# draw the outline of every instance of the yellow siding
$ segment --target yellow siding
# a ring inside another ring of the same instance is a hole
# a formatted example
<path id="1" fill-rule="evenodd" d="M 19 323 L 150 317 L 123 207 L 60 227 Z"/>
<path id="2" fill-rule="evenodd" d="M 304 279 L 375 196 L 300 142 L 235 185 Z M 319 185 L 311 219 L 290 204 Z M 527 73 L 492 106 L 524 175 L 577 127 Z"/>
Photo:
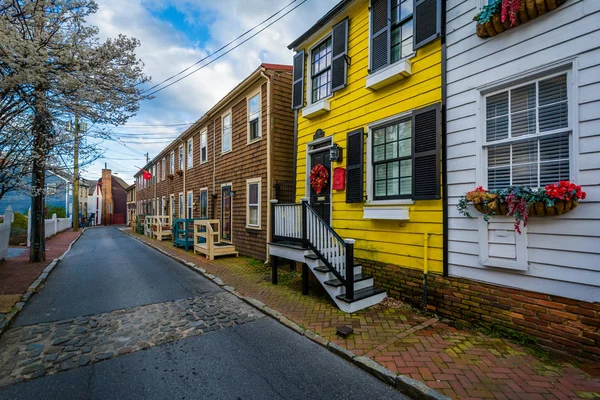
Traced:
<path id="1" fill-rule="evenodd" d="M 348 87 L 336 92 L 330 99 L 331 111 L 319 117 L 311 119 L 302 118 L 301 110 L 298 121 L 297 188 L 298 200 L 305 195 L 306 187 L 306 144 L 312 141 L 314 133 L 319 128 L 325 131 L 326 136 L 333 135 L 333 141 L 345 149 L 347 133 L 354 130 L 391 116 L 441 102 L 441 45 L 439 39 L 420 49 L 412 60 L 412 76 L 375 91 L 365 88 L 368 71 L 369 25 L 368 1 L 349 15 L 349 55 L 352 63 L 348 70 Z M 356 239 L 355 257 L 417 269 L 423 269 L 423 233 L 429 233 L 429 269 L 433 272 L 442 272 L 442 200 L 415 201 L 410 207 L 410 221 L 371 220 L 363 219 L 363 203 L 345 203 L 346 191 L 332 191 L 332 227 L 343 237 Z M 332 167 L 346 167 L 346 151 L 344 150 L 342 163 L 332 163 Z M 305 73 L 305 84 L 309 78 L 308 67 L 311 59 L 307 58 Z M 304 47 L 308 55 L 308 49 L 318 41 L 313 41 Z M 366 176 L 363 177 L 366 191 Z M 305 98 L 311 94 L 305 93 Z"/>

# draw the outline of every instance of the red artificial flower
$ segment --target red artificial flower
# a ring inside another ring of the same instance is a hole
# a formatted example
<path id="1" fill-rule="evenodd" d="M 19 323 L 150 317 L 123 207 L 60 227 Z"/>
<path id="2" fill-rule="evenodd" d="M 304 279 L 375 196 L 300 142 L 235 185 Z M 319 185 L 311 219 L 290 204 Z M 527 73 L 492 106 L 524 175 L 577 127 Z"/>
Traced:
<path id="1" fill-rule="evenodd" d="M 329 177 L 328 169 L 321 164 L 317 164 L 311 169 L 310 176 L 310 180 L 311 186 L 317 194 L 320 194 L 322 190 L 325 186 Z"/>

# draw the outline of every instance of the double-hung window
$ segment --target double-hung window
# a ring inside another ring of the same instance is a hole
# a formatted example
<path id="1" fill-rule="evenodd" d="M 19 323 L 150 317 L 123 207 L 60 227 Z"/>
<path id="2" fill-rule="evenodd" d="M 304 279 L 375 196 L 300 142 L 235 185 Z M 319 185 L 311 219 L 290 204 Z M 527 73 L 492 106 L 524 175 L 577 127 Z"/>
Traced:
<path id="1" fill-rule="evenodd" d="M 372 146 L 373 200 L 386 200 L 410 198 L 412 193 L 412 129 L 410 117 L 373 128 Z"/>
<path id="2" fill-rule="evenodd" d="M 181 218 L 185 218 L 185 208 L 184 195 L 183 193 L 179 193 L 179 217 Z"/>
<path id="3" fill-rule="evenodd" d="M 260 228 L 260 178 L 255 179 L 251 179 L 247 180 L 247 226 L 253 228 Z"/>
<path id="4" fill-rule="evenodd" d="M 203 188 L 200 192 L 200 218 L 208 218 L 208 190 L 207 188 Z"/>
<path id="5" fill-rule="evenodd" d="M 411 54 L 413 50 L 413 0 L 391 0 L 391 37 L 390 60 L 392 64 Z"/>
<path id="6" fill-rule="evenodd" d="M 187 142 L 187 168 L 189 169 L 193 167 L 193 140 L 191 137 Z"/>
<path id="7" fill-rule="evenodd" d="M 185 150 L 183 145 L 182 144 L 179 148 L 179 170 L 183 171 L 184 167 L 184 164 Z"/>
<path id="8" fill-rule="evenodd" d="M 203 163 L 207 162 L 207 132 L 205 129 L 200 135 L 200 162 Z"/>
<path id="9" fill-rule="evenodd" d="M 248 128 L 249 136 L 248 140 L 252 141 L 261 137 L 260 120 L 260 92 L 259 92 L 248 100 Z"/>
<path id="10" fill-rule="evenodd" d="M 487 161 L 487 184 L 490 189 L 500 189 L 512 186 L 526 186 L 534 188 L 543 187 L 548 184 L 570 179 L 570 162 L 569 158 L 572 127 L 569 116 L 569 73 L 546 77 L 502 91 L 485 95 L 485 128 L 484 149 Z"/>
<path id="11" fill-rule="evenodd" d="M 372 0 L 371 5 L 371 22 L 370 59 L 370 72 L 374 73 L 409 56 L 413 51 L 413 16 L 414 0 Z"/>
<path id="12" fill-rule="evenodd" d="M 166 177 L 166 171 L 167 165 L 166 158 L 163 158 L 162 163 L 162 180 L 164 181 Z"/>
<path id="13" fill-rule="evenodd" d="M 311 98 L 313 103 L 326 98 L 331 95 L 331 73 L 332 51 L 332 38 L 330 36 L 315 47 L 311 53 L 311 86 L 312 96 Z"/>
<path id="14" fill-rule="evenodd" d="M 230 113 L 222 117 L 222 154 L 231 150 L 232 140 L 232 126 L 231 113 Z"/>
<path id="15" fill-rule="evenodd" d="M 188 191 L 187 196 L 187 214 L 186 218 L 191 219 L 193 218 L 193 191 Z"/>
<path id="16" fill-rule="evenodd" d="M 170 154 L 170 160 L 169 158 L 170 166 L 170 174 L 173 175 L 175 171 L 175 154 L 173 150 Z"/>

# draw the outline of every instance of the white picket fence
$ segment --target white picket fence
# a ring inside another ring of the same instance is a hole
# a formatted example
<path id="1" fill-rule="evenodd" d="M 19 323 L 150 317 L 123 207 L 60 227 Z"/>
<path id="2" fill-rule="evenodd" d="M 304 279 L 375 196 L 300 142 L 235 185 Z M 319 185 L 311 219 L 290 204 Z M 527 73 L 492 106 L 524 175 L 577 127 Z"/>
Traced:
<path id="1" fill-rule="evenodd" d="M 68 229 L 72 227 L 72 218 L 57 218 L 56 214 L 53 214 L 51 219 L 45 219 L 45 237 L 47 238 Z M 31 226 L 30 209 L 28 212 L 28 235 L 27 246 L 30 247 Z"/>
<path id="2" fill-rule="evenodd" d="M 0 223 L 0 261 L 5 260 L 8 255 L 9 239 L 10 237 L 11 225 L 14 220 L 14 216 L 12 211 L 12 207 L 9 205 L 5 211 L 4 214 L 2 223 Z"/>

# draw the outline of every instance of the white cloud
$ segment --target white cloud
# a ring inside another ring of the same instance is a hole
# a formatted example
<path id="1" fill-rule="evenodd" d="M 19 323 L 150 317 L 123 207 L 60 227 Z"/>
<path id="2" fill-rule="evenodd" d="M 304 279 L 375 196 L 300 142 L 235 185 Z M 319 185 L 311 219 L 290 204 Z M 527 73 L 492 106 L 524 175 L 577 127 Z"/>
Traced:
<path id="1" fill-rule="evenodd" d="M 97 0 L 99 11 L 88 19 L 90 23 L 98 26 L 101 38 L 114 37 L 120 33 L 137 38 L 142 42 L 137 55 L 145 64 L 145 74 L 152 76 L 153 85 L 188 67 L 262 21 L 286 5 L 290 0 Z M 130 120 L 129 125 L 175 124 L 194 121 L 258 67 L 261 62 L 291 64 L 292 52 L 286 47 L 340 0 L 309 0 L 297 9 L 258 35 L 230 53 L 178 83 L 156 94 L 156 98 L 142 103 L 138 115 Z M 149 152 L 151 158 L 165 147 L 166 143 L 129 144 L 133 151 L 118 144 L 106 143 L 109 168 L 122 172 L 120 176 L 131 183 L 135 166 L 144 162 L 140 153 Z M 183 131 L 184 127 L 171 127 L 142 128 L 118 127 L 114 131 L 137 133 L 150 132 L 171 135 Z M 188 26 L 182 27 L 154 16 L 172 7 L 184 15 Z M 105 160 L 100 160 L 86 170 L 89 175 L 99 177 Z M 127 157 L 123 153 L 137 157 L 130 162 L 121 160 Z M 195 29 L 203 34 L 198 37 L 194 36 Z M 298 0 L 288 10 L 302 2 Z"/>

